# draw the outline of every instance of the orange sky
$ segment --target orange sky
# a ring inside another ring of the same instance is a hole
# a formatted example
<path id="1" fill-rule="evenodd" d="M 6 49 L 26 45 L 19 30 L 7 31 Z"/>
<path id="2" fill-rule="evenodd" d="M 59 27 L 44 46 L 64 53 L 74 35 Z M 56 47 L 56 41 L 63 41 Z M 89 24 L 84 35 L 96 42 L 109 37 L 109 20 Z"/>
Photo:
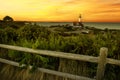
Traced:
<path id="1" fill-rule="evenodd" d="M 54 22 L 58 21 L 62 22 L 67 21 L 77 21 L 79 14 L 82 14 L 82 20 L 85 22 L 120 22 L 120 0 L 0 0 L 0 19 L 7 15 L 8 15 L 15 19 L 13 20 L 30 21 L 54 21 Z"/>

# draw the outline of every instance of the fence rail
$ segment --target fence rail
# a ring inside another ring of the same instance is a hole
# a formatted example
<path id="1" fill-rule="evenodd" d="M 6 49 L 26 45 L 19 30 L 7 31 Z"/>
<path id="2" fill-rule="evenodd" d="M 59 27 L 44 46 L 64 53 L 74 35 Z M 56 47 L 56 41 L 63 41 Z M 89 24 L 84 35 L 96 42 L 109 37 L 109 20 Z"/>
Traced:
<path id="1" fill-rule="evenodd" d="M 107 53 L 108 49 L 104 47 L 103 46 L 100 50 L 100 56 L 98 57 L 89 56 L 76 54 L 70 53 L 59 52 L 55 51 L 41 50 L 34 49 L 22 47 L 9 45 L 1 44 L 0 43 L 0 47 L 3 48 L 14 50 L 26 52 L 33 54 L 45 55 L 55 57 L 70 59 L 75 60 L 85 61 L 89 62 L 98 63 L 97 73 L 96 76 L 96 80 L 103 80 L 104 73 L 105 67 L 107 63 L 111 64 L 118 65 L 120 66 L 120 60 L 113 59 L 109 58 L 107 58 Z M 55 71 L 50 70 L 41 68 L 39 68 L 40 71 L 51 74 L 65 77 L 78 80 L 93 80 L 95 79 L 87 78 L 88 77 L 83 77 L 79 76 L 66 73 Z M 11 61 L 0 58 L 0 62 L 16 66 L 19 66 L 18 63 Z"/>
<path id="2" fill-rule="evenodd" d="M 50 74 L 59 76 L 68 78 L 78 80 L 96 80 L 94 79 L 93 79 L 85 77 L 74 75 L 66 73 L 56 71 L 42 68 L 40 68 L 36 69 L 42 72 Z M 4 63 L 15 66 L 20 67 L 19 63 L 12 61 L 0 58 L 0 62 Z M 28 66 L 31 67 L 33 66 Z M 24 67 L 24 64 L 23 65 Z"/>

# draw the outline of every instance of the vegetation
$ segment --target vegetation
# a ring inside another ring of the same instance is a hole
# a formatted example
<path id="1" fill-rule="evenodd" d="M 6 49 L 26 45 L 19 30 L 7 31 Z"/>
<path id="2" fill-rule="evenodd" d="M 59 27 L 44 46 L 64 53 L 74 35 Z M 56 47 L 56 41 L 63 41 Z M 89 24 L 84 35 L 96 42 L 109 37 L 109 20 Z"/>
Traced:
<path id="1" fill-rule="evenodd" d="M 116 30 L 108 30 L 110 29 L 104 30 L 97 30 L 93 30 L 92 29 L 93 33 L 87 34 L 80 34 L 76 33 L 76 35 L 71 34 L 69 33 L 65 33 L 61 31 L 59 31 L 56 27 L 57 31 L 55 32 L 54 32 L 49 28 L 35 25 L 24 25 L 17 29 L 11 27 L 7 27 L 3 29 L 0 29 L 0 43 L 3 44 L 8 44 L 20 46 L 27 47 L 35 49 L 50 50 L 57 51 L 68 52 L 78 54 L 89 55 L 94 56 L 98 56 L 99 54 L 99 49 L 102 47 L 108 47 L 109 51 L 108 57 L 116 59 L 120 59 L 120 32 Z M 30 54 L 22 52 L 9 50 L 3 49 L 0 48 L 0 57 L 15 61 L 19 62 L 21 66 L 21 64 L 26 64 L 28 65 L 24 66 L 22 70 L 11 66 L 6 65 L 2 66 L 4 64 L 0 64 L 0 71 L 1 73 L 0 74 L 3 75 L 9 76 L 8 79 L 10 80 L 12 79 L 10 78 L 15 74 L 13 73 L 17 73 L 14 78 L 16 78 L 11 80 L 14 80 L 18 79 L 19 80 L 27 80 L 31 79 L 33 80 L 33 75 L 28 75 L 27 71 L 33 72 L 34 73 L 37 68 L 38 67 L 42 67 L 57 70 L 64 72 L 68 72 L 74 74 L 86 76 L 90 77 L 94 77 L 96 72 L 96 69 L 97 65 L 92 63 L 88 63 L 80 61 L 76 61 L 64 59 L 60 59 L 52 57 L 37 55 Z M 108 80 L 120 80 L 119 75 L 120 77 L 120 67 L 113 65 L 107 65 L 106 71 L 105 74 L 105 79 Z M 44 75 L 44 78 L 43 76 L 40 77 L 36 76 L 36 80 L 39 78 L 43 77 L 43 79 L 52 80 L 51 78 L 48 79 L 48 75 Z M 65 31 L 69 31 L 69 29 L 76 30 L 68 27 L 67 28 L 63 28 Z M 29 65 L 33 65 L 33 68 L 29 70 L 28 67 Z M 21 76 L 24 75 L 23 74 L 27 76 L 25 77 Z M 38 72 L 36 73 L 40 73 L 42 75 L 42 73 Z"/>
<path id="2" fill-rule="evenodd" d="M 13 18 L 9 16 L 5 16 L 3 19 L 3 21 L 13 21 Z"/>

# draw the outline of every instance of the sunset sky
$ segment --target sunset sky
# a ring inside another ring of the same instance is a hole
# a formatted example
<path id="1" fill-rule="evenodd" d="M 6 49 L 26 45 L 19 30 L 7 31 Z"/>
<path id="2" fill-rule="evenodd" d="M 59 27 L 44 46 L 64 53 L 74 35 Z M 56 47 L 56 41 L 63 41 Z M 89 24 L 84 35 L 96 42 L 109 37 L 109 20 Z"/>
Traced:
<path id="1" fill-rule="evenodd" d="M 12 17 L 14 20 L 25 21 L 51 21 L 58 22 L 56 21 L 62 22 L 77 21 L 79 14 L 82 14 L 82 20 L 85 22 L 120 22 L 120 0 L 0 0 L 0 19 L 2 20 L 4 16 L 8 15 Z"/>

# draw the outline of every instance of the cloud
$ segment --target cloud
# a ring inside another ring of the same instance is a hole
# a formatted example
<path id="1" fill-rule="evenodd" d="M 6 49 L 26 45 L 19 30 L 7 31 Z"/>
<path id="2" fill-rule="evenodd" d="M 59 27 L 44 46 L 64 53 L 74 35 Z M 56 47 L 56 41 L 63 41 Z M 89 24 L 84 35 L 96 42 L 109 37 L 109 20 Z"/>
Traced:
<path id="1" fill-rule="evenodd" d="M 115 3 L 113 4 L 109 4 L 112 6 L 120 6 L 120 3 Z"/>
<path id="2" fill-rule="evenodd" d="M 116 13 L 116 12 L 120 13 L 120 10 L 115 10 L 111 9 L 113 10 L 109 10 L 99 11 L 102 13 Z"/>

